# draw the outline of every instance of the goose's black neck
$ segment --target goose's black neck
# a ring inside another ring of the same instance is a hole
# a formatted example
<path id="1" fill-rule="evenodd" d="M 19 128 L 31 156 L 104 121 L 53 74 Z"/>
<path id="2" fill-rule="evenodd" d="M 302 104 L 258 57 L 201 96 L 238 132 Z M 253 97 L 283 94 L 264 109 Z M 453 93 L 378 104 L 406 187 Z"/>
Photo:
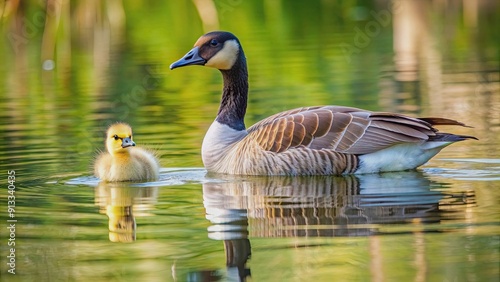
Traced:
<path id="1" fill-rule="evenodd" d="M 248 75 L 246 61 L 245 57 L 241 49 L 240 50 L 239 57 L 232 68 L 228 70 L 221 70 L 224 83 L 222 97 L 218 114 L 216 120 L 220 123 L 225 124 L 236 130 L 245 130 L 244 118 L 247 106 L 248 88 Z"/>

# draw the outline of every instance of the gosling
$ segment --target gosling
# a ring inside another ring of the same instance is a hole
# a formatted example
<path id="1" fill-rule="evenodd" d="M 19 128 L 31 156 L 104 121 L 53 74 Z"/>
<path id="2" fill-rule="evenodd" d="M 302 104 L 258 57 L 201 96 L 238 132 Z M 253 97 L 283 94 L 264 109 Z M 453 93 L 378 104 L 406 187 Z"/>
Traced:
<path id="1" fill-rule="evenodd" d="M 153 181 L 158 179 L 160 165 L 156 157 L 150 152 L 144 149 L 137 147 L 132 138 L 132 129 L 127 123 L 117 123 L 110 126 L 107 131 L 105 144 L 108 152 L 102 152 L 97 158 L 94 165 L 94 170 L 95 176 L 99 178 L 103 181 L 111 182 L 132 181 Z"/>

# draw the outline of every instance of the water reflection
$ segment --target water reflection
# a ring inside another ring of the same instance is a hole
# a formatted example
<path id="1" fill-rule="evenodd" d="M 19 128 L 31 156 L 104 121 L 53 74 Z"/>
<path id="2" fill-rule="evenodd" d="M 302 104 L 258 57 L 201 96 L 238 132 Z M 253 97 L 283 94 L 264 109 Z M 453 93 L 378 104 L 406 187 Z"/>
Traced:
<path id="1" fill-rule="evenodd" d="M 439 222 L 443 216 L 443 205 L 471 204 L 475 201 L 473 191 L 469 192 L 463 191 L 456 194 L 444 193 L 434 188 L 446 185 L 429 180 L 422 172 L 412 171 L 412 172 L 336 177 L 323 176 L 319 177 L 250 177 L 219 182 L 208 182 L 203 184 L 204 202 L 208 218 L 213 224 L 209 230 L 211 237 L 233 238 L 238 236 L 232 233 L 245 229 L 238 222 L 248 218 L 250 222 L 251 235 L 268 237 L 317 236 L 362 236 L 376 234 L 377 230 L 373 224 L 384 223 Z"/>
<path id="2" fill-rule="evenodd" d="M 95 189 L 95 204 L 100 207 L 99 212 L 108 216 L 109 220 L 109 240 L 113 242 L 132 242 L 136 240 L 136 217 L 149 216 L 148 211 L 153 209 L 158 197 L 158 187 L 143 187 L 131 186 L 131 183 L 117 182 L 112 183 L 106 182 L 100 182 Z"/>
<path id="3" fill-rule="evenodd" d="M 247 268 L 246 264 L 251 255 L 251 247 L 249 239 L 245 238 L 246 239 L 238 239 L 224 240 L 224 249 L 226 260 L 226 273 L 225 275 L 216 270 L 195 271 L 188 274 L 188 281 L 217 281 L 222 280 L 225 278 L 229 281 L 246 281 L 246 278 L 251 276 L 250 268 Z"/>
<path id="4" fill-rule="evenodd" d="M 225 177 L 224 181 L 208 181 L 203 184 L 203 194 L 206 217 L 212 224 L 208 229 L 208 235 L 212 240 L 223 240 L 228 276 L 242 280 L 251 274 L 245 266 L 251 252 L 250 237 L 321 237 L 344 236 L 368 236 L 389 232 L 379 230 L 379 224 L 403 224 L 409 228 L 398 228 L 397 233 L 419 233 L 426 232 L 421 223 L 438 223 L 443 220 L 463 217 L 463 210 L 475 203 L 475 195 L 473 191 L 441 192 L 439 188 L 447 185 L 429 180 L 422 172 L 412 171 L 408 172 L 372 175 L 336 177 L 330 176 L 308 177 Z M 376 236 L 370 243 L 376 242 Z"/>

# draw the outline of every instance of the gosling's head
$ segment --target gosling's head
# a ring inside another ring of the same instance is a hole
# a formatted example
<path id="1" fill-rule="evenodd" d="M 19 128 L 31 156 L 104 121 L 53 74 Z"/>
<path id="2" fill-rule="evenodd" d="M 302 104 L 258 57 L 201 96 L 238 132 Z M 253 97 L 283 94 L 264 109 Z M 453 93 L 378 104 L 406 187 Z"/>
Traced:
<path id="1" fill-rule="evenodd" d="M 215 68 L 223 71 L 232 69 L 235 65 L 238 59 L 245 59 L 241 46 L 238 39 L 232 33 L 220 31 L 214 31 L 201 36 L 196 42 L 193 48 L 185 55 L 180 59 L 170 65 L 170 69 L 192 65 L 202 65 Z"/>
<path id="2" fill-rule="evenodd" d="M 128 124 L 124 123 L 117 123 L 110 126 L 107 131 L 106 144 L 107 149 L 110 154 L 117 154 L 124 153 L 128 152 L 129 147 L 136 146 L 132 139 L 132 129 Z"/>

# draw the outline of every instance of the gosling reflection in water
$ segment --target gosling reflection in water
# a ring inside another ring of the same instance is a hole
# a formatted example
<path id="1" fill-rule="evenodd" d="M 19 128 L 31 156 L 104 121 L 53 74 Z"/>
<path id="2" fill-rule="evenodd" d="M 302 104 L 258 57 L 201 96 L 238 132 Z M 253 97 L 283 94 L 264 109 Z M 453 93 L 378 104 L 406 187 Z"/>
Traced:
<path id="1" fill-rule="evenodd" d="M 148 211 L 152 209 L 157 200 L 158 187 L 134 187 L 126 183 L 120 183 L 100 182 L 95 189 L 95 204 L 100 207 L 100 213 L 108 215 L 109 221 L 109 240 L 113 242 L 132 242 L 136 240 L 136 217 L 145 216 L 149 215 Z"/>

